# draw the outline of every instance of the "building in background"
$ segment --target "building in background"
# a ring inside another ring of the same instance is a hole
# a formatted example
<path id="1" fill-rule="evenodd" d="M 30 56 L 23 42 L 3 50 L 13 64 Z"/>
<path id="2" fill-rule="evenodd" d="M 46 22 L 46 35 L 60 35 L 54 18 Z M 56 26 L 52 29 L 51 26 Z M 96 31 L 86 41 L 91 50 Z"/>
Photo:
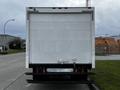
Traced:
<path id="1" fill-rule="evenodd" d="M 10 35 L 5 34 L 7 35 L 1 34 L 0 35 L 0 47 L 3 47 L 4 46 L 8 49 L 19 49 L 23 47 L 21 47 L 23 43 L 21 42 L 24 40 L 19 37 L 14 36 Z"/>
<path id="2" fill-rule="evenodd" d="M 96 55 L 103 55 L 116 54 L 120 54 L 120 39 L 119 38 L 109 37 L 96 37 L 95 41 L 95 45 Z"/>
<path id="3" fill-rule="evenodd" d="M 105 43 L 105 39 L 101 37 L 97 37 L 95 40 L 95 51 L 96 55 L 104 55 L 108 52 L 106 52 L 107 50 L 107 46 L 108 46 L 106 42 Z"/>
<path id="4" fill-rule="evenodd" d="M 115 35 L 113 36 L 109 36 L 117 40 L 119 40 L 120 39 L 120 35 Z"/>
<path id="5" fill-rule="evenodd" d="M 119 55 L 120 53 L 120 39 L 118 39 L 117 42 L 119 46 L 119 50 L 118 48 L 119 51 Z"/>

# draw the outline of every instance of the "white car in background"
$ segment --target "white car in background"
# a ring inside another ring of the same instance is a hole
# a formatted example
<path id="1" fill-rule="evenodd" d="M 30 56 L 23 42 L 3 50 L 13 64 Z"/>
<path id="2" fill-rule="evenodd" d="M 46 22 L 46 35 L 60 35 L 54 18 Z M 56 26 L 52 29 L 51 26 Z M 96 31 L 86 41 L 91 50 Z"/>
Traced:
<path id="1" fill-rule="evenodd" d="M 8 48 L 5 46 L 0 46 L 0 54 L 7 54 L 8 52 Z"/>

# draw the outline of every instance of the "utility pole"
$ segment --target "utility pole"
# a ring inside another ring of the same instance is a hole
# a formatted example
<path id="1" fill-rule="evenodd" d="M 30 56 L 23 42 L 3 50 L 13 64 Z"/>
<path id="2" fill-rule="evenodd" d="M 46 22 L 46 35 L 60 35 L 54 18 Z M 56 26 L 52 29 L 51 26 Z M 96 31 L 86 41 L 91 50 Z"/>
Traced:
<path id="1" fill-rule="evenodd" d="M 11 21 L 15 21 L 15 19 L 11 19 L 7 20 L 4 24 L 4 38 L 3 43 L 4 41 L 3 46 L 4 44 L 3 50 L 6 54 L 6 44 L 7 40 L 6 33 L 6 28 L 7 24 Z"/>
<path id="2" fill-rule="evenodd" d="M 91 7 L 91 0 L 86 0 L 86 7 Z"/>

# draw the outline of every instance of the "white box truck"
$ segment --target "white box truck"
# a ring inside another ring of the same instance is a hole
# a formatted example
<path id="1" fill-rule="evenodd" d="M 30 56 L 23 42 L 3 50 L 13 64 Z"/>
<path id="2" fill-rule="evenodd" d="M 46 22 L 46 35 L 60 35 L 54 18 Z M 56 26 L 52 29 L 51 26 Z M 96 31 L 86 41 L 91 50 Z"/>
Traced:
<path id="1" fill-rule="evenodd" d="M 34 81 L 43 80 L 53 80 L 55 79 L 62 80 L 61 76 L 62 77 L 67 80 L 68 78 L 73 80 L 76 79 L 76 80 L 87 79 L 87 72 L 93 68 L 95 68 L 95 49 L 94 45 L 95 45 L 94 41 L 95 35 L 95 25 L 94 12 L 94 8 L 92 7 L 28 7 L 27 10 L 26 20 L 27 22 L 27 36 L 26 63 L 26 68 L 32 68 L 33 70 L 31 74 L 33 75 L 33 79 Z"/>

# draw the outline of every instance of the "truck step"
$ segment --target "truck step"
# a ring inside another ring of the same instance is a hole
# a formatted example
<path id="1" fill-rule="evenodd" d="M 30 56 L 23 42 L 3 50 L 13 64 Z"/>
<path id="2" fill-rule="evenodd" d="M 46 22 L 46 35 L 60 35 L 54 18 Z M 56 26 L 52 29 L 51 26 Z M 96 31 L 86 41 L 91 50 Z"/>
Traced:
<path id="1" fill-rule="evenodd" d="M 31 72 L 27 72 L 24 74 L 29 75 L 81 75 L 81 73 L 77 73 L 69 72 L 52 72 L 42 73 L 36 74 Z M 83 75 L 83 74 L 82 73 L 82 75 Z"/>
<path id="2" fill-rule="evenodd" d="M 30 72 L 26 72 L 25 75 L 32 75 L 34 74 Z"/>
<path id="3" fill-rule="evenodd" d="M 45 81 L 41 81 L 43 80 L 39 81 L 41 80 L 37 81 L 28 79 L 27 82 L 30 83 L 35 83 L 48 84 L 90 84 L 94 82 L 90 81 L 87 80 L 85 82 L 84 80 L 80 81 L 77 81 L 69 80 L 70 81 L 66 80 L 68 81 L 64 80 L 58 81 L 59 80 L 53 81 L 49 81 L 51 80 Z"/>

